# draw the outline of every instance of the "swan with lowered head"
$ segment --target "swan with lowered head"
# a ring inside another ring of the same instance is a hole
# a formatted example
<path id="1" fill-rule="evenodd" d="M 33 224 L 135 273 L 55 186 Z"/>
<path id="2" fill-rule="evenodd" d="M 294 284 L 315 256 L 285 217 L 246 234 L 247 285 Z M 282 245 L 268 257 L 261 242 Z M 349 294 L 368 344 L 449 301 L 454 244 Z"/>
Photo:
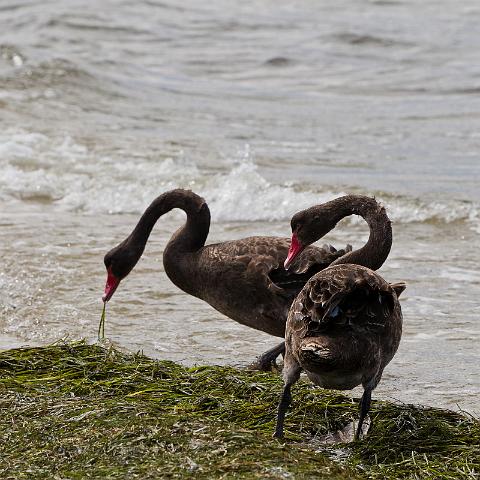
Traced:
<path id="1" fill-rule="evenodd" d="M 108 302 L 116 290 L 121 280 L 129 274 L 141 257 L 152 229 L 160 217 L 174 208 L 182 209 L 187 215 L 186 224 L 174 233 L 164 250 L 163 261 L 166 274 L 175 285 L 187 293 L 205 301 L 221 313 L 242 324 L 284 339 L 287 314 L 294 299 L 309 278 L 346 253 L 349 249 L 337 251 L 332 247 L 326 246 L 322 248 L 312 246 L 306 247 L 287 273 L 282 267 L 290 245 L 289 238 L 267 237 L 257 236 L 215 244 L 205 245 L 210 225 L 210 212 L 205 200 L 191 191 L 177 189 L 162 194 L 152 202 L 128 237 L 105 255 L 104 262 L 108 273 L 103 301 Z M 258 358 L 256 366 L 261 369 L 269 369 L 277 356 L 284 352 L 284 341 Z"/>

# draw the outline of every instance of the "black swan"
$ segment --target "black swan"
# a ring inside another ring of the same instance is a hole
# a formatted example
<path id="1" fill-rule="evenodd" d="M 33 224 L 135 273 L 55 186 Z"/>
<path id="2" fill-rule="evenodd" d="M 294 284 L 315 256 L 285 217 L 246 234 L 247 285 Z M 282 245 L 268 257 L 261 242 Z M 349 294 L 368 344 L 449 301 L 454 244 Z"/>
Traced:
<path id="1" fill-rule="evenodd" d="M 176 188 L 159 196 L 150 204 L 129 236 L 105 255 L 104 260 L 107 271 L 107 278 L 103 302 L 109 301 L 122 279 L 128 275 L 140 258 L 153 227 L 161 216 L 175 208 L 183 209 L 187 216 L 185 225 L 175 232 L 165 248 L 163 258 L 165 271 L 172 282 L 182 290 L 207 302 L 218 311 L 240 323 L 284 339 L 286 321 L 289 309 L 294 299 L 311 276 L 320 271 L 350 250 L 351 246 L 337 252 L 331 245 L 320 248 L 313 246 L 306 248 L 287 273 L 282 266 L 289 249 L 290 242 L 289 238 L 267 237 L 252 237 L 205 246 L 210 224 L 210 212 L 205 200 L 191 191 Z M 278 355 L 283 354 L 285 348 L 283 342 L 259 357 L 254 367 L 265 370 L 270 369 Z"/>
<path id="2" fill-rule="evenodd" d="M 384 209 L 372 198 L 360 196 L 347 196 L 300 212 L 292 218 L 292 246 L 286 263 L 287 267 L 308 244 L 317 240 L 334 227 L 338 220 L 347 212 L 361 214 L 370 225 L 371 234 L 367 245 L 361 249 L 348 253 L 334 261 L 329 267 L 314 275 L 306 284 L 294 301 L 288 315 L 285 340 L 286 346 L 283 372 L 284 388 L 278 408 L 277 422 L 274 436 L 282 438 L 285 413 L 291 401 L 291 386 L 300 378 L 300 373 L 303 369 L 311 381 L 323 388 L 349 390 L 361 384 L 364 390 L 360 403 L 360 416 L 354 439 L 359 439 L 364 419 L 369 410 L 372 390 L 378 385 L 385 367 L 393 357 L 399 345 L 402 331 L 402 313 L 398 298 L 405 288 L 405 283 L 389 284 L 372 270 L 383 264 L 391 247 L 392 237 L 390 223 Z"/>

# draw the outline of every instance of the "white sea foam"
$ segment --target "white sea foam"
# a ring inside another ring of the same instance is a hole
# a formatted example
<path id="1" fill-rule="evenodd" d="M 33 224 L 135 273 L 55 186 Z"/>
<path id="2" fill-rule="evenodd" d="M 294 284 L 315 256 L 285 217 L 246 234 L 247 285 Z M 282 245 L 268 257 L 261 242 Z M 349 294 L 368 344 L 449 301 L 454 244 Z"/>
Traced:
<path id="1" fill-rule="evenodd" d="M 203 195 L 207 199 L 211 209 L 213 218 L 218 221 L 277 221 L 288 220 L 296 211 L 331 199 L 338 196 L 338 192 L 325 191 L 317 193 L 309 191 L 296 191 L 290 186 L 270 184 L 259 172 L 256 165 L 251 161 L 247 159 L 233 168 L 230 172 L 218 174 L 206 182 Z"/>
<path id="2" fill-rule="evenodd" d="M 298 185 L 276 184 L 268 181 L 261 173 L 248 149 L 238 158 L 233 159 L 230 170 L 213 174 L 207 173 L 198 168 L 194 162 L 180 154 L 173 158 L 155 159 L 145 155 L 129 159 L 100 155 L 68 137 L 53 138 L 37 133 L 7 131 L 0 135 L 0 198 L 6 202 L 10 200 L 48 202 L 63 210 L 90 213 L 140 213 L 159 193 L 177 187 L 190 188 L 205 197 L 209 204 L 213 220 L 223 222 L 248 221 L 287 221 L 298 210 L 327 201 L 345 193 L 337 189 L 305 189 Z M 473 203 L 450 200 L 429 203 L 415 198 L 379 195 L 379 199 L 387 206 L 392 220 L 398 223 L 431 222 L 448 223 L 458 221 L 465 221 L 473 231 L 480 232 L 479 207 Z"/>

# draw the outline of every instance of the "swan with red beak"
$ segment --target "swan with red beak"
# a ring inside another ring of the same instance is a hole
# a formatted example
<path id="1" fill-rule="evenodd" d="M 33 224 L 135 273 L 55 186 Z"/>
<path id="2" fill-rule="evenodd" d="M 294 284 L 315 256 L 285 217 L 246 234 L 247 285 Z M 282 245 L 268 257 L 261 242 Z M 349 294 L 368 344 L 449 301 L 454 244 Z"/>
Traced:
<path id="1" fill-rule="evenodd" d="M 241 324 L 281 338 L 282 342 L 261 355 L 255 365 L 258 369 L 271 370 L 276 358 L 284 351 L 285 325 L 287 314 L 293 300 L 308 279 L 310 275 L 327 267 L 335 260 L 346 254 L 347 250 L 324 249 L 312 246 L 305 250 L 293 267 L 287 272 L 282 268 L 290 246 L 288 238 L 257 236 L 206 245 L 210 224 L 210 211 L 204 199 L 193 192 L 181 189 L 175 189 L 160 195 L 151 202 L 128 237 L 105 255 L 104 261 L 107 272 L 107 279 L 102 299 L 105 305 L 112 297 L 121 282 L 132 270 L 140 258 L 154 226 L 163 215 L 177 208 L 184 211 L 187 217 L 185 224 L 172 235 L 163 252 L 163 264 L 166 275 L 181 290 L 207 302 L 218 311 Z M 306 245 L 305 240 L 299 237 L 302 245 Z"/>
<path id="2" fill-rule="evenodd" d="M 284 263 L 284 268 L 288 271 L 293 262 L 304 249 L 308 246 L 324 236 L 336 226 L 336 223 L 343 217 L 339 214 L 333 215 L 330 213 L 335 211 L 330 204 L 333 202 L 328 203 L 310 208 L 299 212 L 294 215 L 291 220 L 291 228 L 292 232 L 291 241 L 287 257 Z M 347 251 L 351 250 L 351 246 L 347 246 Z M 329 245 L 322 247 L 328 249 Z"/>
<path id="3" fill-rule="evenodd" d="M 144 245 L 139 244 L 131 235 L 122 242 L 107 253 L 104 258 L 104 262 L 107 272 L 107 278 L 104 292 L 102 299 L 104 303 L 108 302 L 114 294 L 120 283 L 120 281 L 128 275 L 137 263 L 141 256 L 144 250 Z"/>
<path id="4" fill-rule="evenodd" d="M 104 303 L 108 302 L 113 295 L 118 286 L 120 282 L 120 279 L 113 274 L 111 266 L 107 269 L 107 277 L 104 294 L 102 297 L 102 300 Z"/>
<path id="5" fill-rule="evenodd" d="M 301 243 L 295 233 L 293 233 L 291 238 L 291 242 L 287 257 L 284 263 L 284 267 L 287 271 L 288 270 L 291 264 L 296 257 L 302 252 L 305 247 Z"/>

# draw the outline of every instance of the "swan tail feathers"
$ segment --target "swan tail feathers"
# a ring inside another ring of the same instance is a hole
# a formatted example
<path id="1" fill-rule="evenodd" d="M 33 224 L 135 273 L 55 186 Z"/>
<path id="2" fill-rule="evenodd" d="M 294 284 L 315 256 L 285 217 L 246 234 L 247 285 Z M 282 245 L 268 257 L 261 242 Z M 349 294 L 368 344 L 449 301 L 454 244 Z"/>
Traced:
<path id="1" fill-rule="evenodd" d="M 407 286 L 405 282 L 398 282 L 394 283 L 391 283 L 390 285 L 395 292 L 397 296 L 398 299 L 402 293 L 406 288 L 406 286 Z"/>

